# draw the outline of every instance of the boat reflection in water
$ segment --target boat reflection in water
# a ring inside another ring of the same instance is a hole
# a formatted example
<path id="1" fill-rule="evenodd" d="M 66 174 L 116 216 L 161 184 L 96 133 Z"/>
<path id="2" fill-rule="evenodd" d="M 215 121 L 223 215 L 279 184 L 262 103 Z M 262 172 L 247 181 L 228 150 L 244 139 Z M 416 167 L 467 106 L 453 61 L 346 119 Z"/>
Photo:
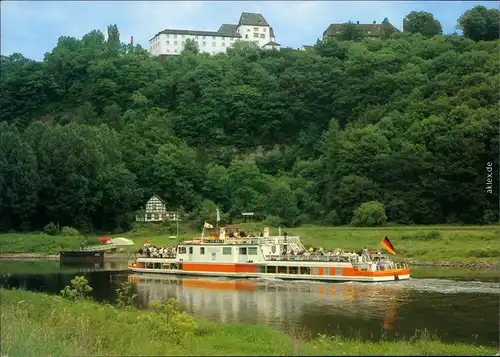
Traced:
<path id="1" fill-rule="evenodd" d="M 319 333 L 340 333 L 347 335 L 370 336 L 374 338 L 381 335 L 383 330 L 390 331 L 394 329 L 399 301 L 404 300 L 405 290 L 385 284 L 340 283 L 331 283 L 271 280 L 236 280 L 220 278 L 184 278 L 160 274 L 156 275 L 145 275 L 136 274 L 128 276 L 128 280 L 136 284 L 139 297 L 143 305 L 150 300 L 165 300 L 171 297 L 178 299 L 185 310 L 192 314 L 219 322 L 259 323 L 289 331 L 298 327 L 304 330 L 308 335 L 313 336 Z"/>

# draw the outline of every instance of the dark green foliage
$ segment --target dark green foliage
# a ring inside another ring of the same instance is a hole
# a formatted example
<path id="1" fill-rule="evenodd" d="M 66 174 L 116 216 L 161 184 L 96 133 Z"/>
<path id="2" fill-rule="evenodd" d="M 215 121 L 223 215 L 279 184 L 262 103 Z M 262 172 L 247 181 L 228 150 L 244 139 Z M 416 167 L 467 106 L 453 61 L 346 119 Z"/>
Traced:
<path id="1" fill-rule="evenodd" d="M 434 36 L 442 33 L 442 27 L 439 21 L 434 18 L 433 14 L 427 12 L 421 11 L 419 12 L 415 11 L 411 11 L 403 20 L 403 30 L 410 33 L 414 34 L 418 33 L 428 37 Z"/>
<path id="2" fill-rule="evenodd" d="M 120 44 L 118 27 L 110 25 L 107 37 L 95 30 L 80 40 L 62 36 L 54 49 L 39 63 L 17 54 L 1 57 L 0 162 L 0 229 L 40 229 L 50 222 L 73 227 L 84 233 L 94 230 L 119 231 L 128 229 L 136 213 L 153 193 L 163 197 L 171 210 L 183 206 L 196 221 L 215 220 L 215 207 L 219 208 L 223 224 L 241 219 L 241 212 L 251 212 L 278 225 L 289 226 L 316 221 L 331 225 L 350 224 L 355 210 L 366 201 L 378 201 L 384 206 L 389 222 L 422 224 L 492 222 L 498 213 L 498 180 L 493 180 L 492 195 L 486 191 L 486 162 L 492 162 L 493 177 L 498 177 L 499 125 L 498 40 L 491 40 L 496 27 L 485 24 L 480 36 L 470 31 L 479 16 L 491 22 L 496 13 L 476 7 L 463 15 L 459 21 L 467 37 L 440 35 L 441 27 L 431 14 L 412 13 L 405 19 L 405 33 L 386 34 L 383 40 L 364 39 L 357 25 L 345 24 L 341 38 L 318 41 L 313 51 L 263 51 L 250 43 L 237 43 L 224 55 L 211 56 L 197 53 L 196 44 L 189 42 L 182 56 L 154 59 L 143 48 Z"/>
<path id="3" fill-rule="evenodd" d="M 488 9 L 484 6 L 478 5 L 464 13 L 458 20 L 458 26 L 463 32 L 464 36 L 472 40 L 477 41 L 483 40 L 486 41 L 492 41 L 500 39 L 500 9 Z"/>
<path id="4" fill-rule="evenodd" d="M 349 22 L 342 25 L 340 30 L 339 39 L 343 41 L 362 41 L 366 35 L 366 31 L 358 25 L 351 22 Z"/>
<path id="5" fill-rule="evenodd" d="M 47 234 L 54 236 L 58 235 L 60 232 L 59 226 L 55 224 L 52 222 L 51 222 L 44 226 L 44 232 Z"/>
<path id="6" fill-rule="evenodd" d="M 387 218 L 384 205 L 377 201 L 369 201 L 371 202 L 366 202 L 360 205 L 355 211 L 352 219 L 351 224 L 355 226 L 368 226 L 366 227 L 375 226 L 380 226 L 386 223 Z"/>

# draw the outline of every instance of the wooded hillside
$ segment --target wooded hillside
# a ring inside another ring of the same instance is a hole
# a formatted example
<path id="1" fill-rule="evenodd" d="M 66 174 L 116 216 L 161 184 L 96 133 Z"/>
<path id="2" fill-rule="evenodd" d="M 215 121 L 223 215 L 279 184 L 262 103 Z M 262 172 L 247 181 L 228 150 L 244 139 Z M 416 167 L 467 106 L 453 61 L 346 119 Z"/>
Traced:
<path id="1" fill-rule="evenodd" d="M 499 92 L 499 40 L 476 42 L 463 36 L 413 33 L 389 34 L 384 40 L 318 41 L 313 51 L 264 51 L 241 42 L 224 54 L 213 56 L 198 54 L 193 45 L 180 56 L 156 59 L 139 46 L 121 45 L 117 26 L 109 26 L 107 37 L 95 30 L 79 40 L 61 36 L 56 47 L 39 63 L 17 54 L 2 57 L 0 125 L 0 229 L 38 229 L 50 221 L 87 230 L 127 228 L 135 213 L 154 192 L 173 209 L 180 207 L 203 218 L 217 206 L 223 210 L 225 219 L 239 218 L 242 211 L 253 211 L 276 223 L 291 225 L 305 223 L 350 224 L 355 209 L 365 201 L 381 201 L 390 222 L 423 224 L 446 223 L 486 223 L 498 220 Z M 487 163 L 492 162 L 494 174 L 492 194 L 487 194 Z"/>

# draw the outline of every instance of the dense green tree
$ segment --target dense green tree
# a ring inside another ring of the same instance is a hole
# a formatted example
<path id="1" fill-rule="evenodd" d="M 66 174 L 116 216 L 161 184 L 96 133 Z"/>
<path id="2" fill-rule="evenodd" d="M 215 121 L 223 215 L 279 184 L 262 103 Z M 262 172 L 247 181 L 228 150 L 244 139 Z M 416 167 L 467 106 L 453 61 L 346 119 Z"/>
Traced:
<path id="1" fill-rule="evenodd" d="M 355 211 L 351 223 L 356 226 L 379 226 L 385 224 L 387 220 L 387 218 L 384 205 L 379 202 L 375 201 L 371 201 L 361 204 Z"/>
<path id="2" fill-rule="evenodd" d="M 422 11 L 419 12 L 415 11 L 411 11 L 403 20 L 403 31 L 415 34 L 418 33 L 428 37 L 434 36 L 442 33 L 442 27 L 439 21 L 435 19 L 433 15 L 430 13 Z"/>
<path id="3" fill-rule="evenodd" d="M 360 41 L 364 39 L 366 35 L 366 31 L 360 26 L 351 22 L 350 22 L 343 24 L 340 29 L 339 39 L 342 41 Z"/>
<path id="4" fill-rule="evenodd" d="M 494 174 L 498 173 L 499 123 L 498 38 L 494 37 L 497 12 L 476 7 L 463 15 L 459 21 L 466 36 L 441 34 L 440 24 L 428 13 L 412 13 L 407 16 L 403 33 L 388 34 L 381 40 L 363 39 L 356 24 L 346 24 L 344 37 L 317 42 L 313 51 L 264 51 L 252 43 L 237 41 L 223 54 L 212 56 L 197 52 L 189 41 L 182 55 L 156 59 L 139 46 L 121 45 L 117 26 L 109 26 L 107 36 L 96 30 L 79 39 L 61 36 L 55 48 L 38 63 L 17 54 L 1 57 L 0 156 L 0 229 L 42 229 L 49 221 L 86 230 L 128 228 L 136 212 L 153 193 L 162 196 L 170 209 L 184 207 L 196 221 L 214 215 L 217 206 L 227 222 L 241 219 L 241 212 L 250 211 L 265 219 L 286 226 L 315 221 L 330 225 L 351 224 L 355 210 L 367 201 L 379 201 L 385 208 L 388 221 L 404 224 L 465 223 L 488 223 L 498 212 L 498 182 L 493 179 L 492 194 L 486 192 L 486 163 L 491 162 Z"/>
<path id="5" fill-rule="evenodd" d="M 464 36 L 474 41 L 481 41 L 479 40 L 489 41 L 498 40 L 500 37 L 500 9 L 488 9 L 482 5 L 478 5 L 471 9 L 466 11 L 458 20 L 458 28 L 463 31 Z"/>

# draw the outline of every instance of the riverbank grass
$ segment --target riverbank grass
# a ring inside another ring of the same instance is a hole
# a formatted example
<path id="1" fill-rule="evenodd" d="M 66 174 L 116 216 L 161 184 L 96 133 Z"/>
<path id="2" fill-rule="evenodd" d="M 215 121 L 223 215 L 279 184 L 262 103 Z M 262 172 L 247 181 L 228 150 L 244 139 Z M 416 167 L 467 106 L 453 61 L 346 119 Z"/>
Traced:
<path id="1" fill-rule="evenodd" d="M 60 356 L 91 355 L 252 355 L 459 355 L 492 355 L 496 351 L 492 348 L 460 344 L 446 344 L 431 338 L 425 334 L 399 342 L 363 342 L 359 340 L 322 336 L 308 342 L 282 333 L 274 329 L 256 325 L 234 324 L 217 324 L 207 321 L 196 321 L 197 326 L 193 333 L 183 335 L 181 339 L 172 338 L 168 326 L 169 322 L 154 312 L 138 310 L 134 308 L 119 308 L 88 301 L 71 301 L 61 297 L 18 290 L 7 290 L 0 287 L 0 294 L 2 306 L 1 354 L 11 356 L 33 356 L 56 355 Z M 188 317 L 185 323 L 190 323 Z M 181 318 L 177 323 L 183 323 Z"/>
<path id="2" fill-rule="evenodd" d="M 6 233 L 4 234 L 0 234 L 0 254 L 4 255 L 16 253 L 36 253 L 46 255 L 59 253 L 61 251 L 79 249 L 81 245 L 85 242 L 85 236 L 53 236 L 43 233 Z"/>
<path id="3" fill-rule="evenodd" d="M 290 235 L 299 235 L 304 244 L 327 249 L 337 248 L 362 250 L 365 246 L 371 249 L 383 249 L 379 243 L 384 235 L 389 237 L 398 254 L 392 257 L 396 260 L 427 262 L 448 262 L 499 263 L 500 249 L 498 245 L 498 235 L 500 231 L 500 226 L 496 225 L 484 226 L 453 226 L 449 225 L 427 226 L 393 226 L 369 228 L 341 227 L 324 227 L 312 225 L 304 225 L 296 228 L 282 228 L 282 232 L 286 232 Z M 30 234 L 17 233 L 13 234 L 0 234 L 0 254 L 19 253 L 31 253 L 54 254 L 62 250 L 78 249 L 86 238 L 75 236 L 51 236 L 43 234 Z M 135 246 L 122 247 L 125 252 L 134 252 L 143 246 L 144 240 L 148 240 L 152 245 L 173 245 L 178 243 L 182 240 L 199 236 L 201 232 L 181 227 L 179 236 L 175 238 L 172 228 L 161 225 L 136 225 L 132 231 L 112 236 L 122 236 L 134 240 Z M 265 225 L 261 223 L 241 224 L 245 229 L 260 232 Z M 271 234 L 278 234 L 278 228 L 271 228 Z M 87 237 L 88 241 L 97 242 L 96 237 Z"/>

